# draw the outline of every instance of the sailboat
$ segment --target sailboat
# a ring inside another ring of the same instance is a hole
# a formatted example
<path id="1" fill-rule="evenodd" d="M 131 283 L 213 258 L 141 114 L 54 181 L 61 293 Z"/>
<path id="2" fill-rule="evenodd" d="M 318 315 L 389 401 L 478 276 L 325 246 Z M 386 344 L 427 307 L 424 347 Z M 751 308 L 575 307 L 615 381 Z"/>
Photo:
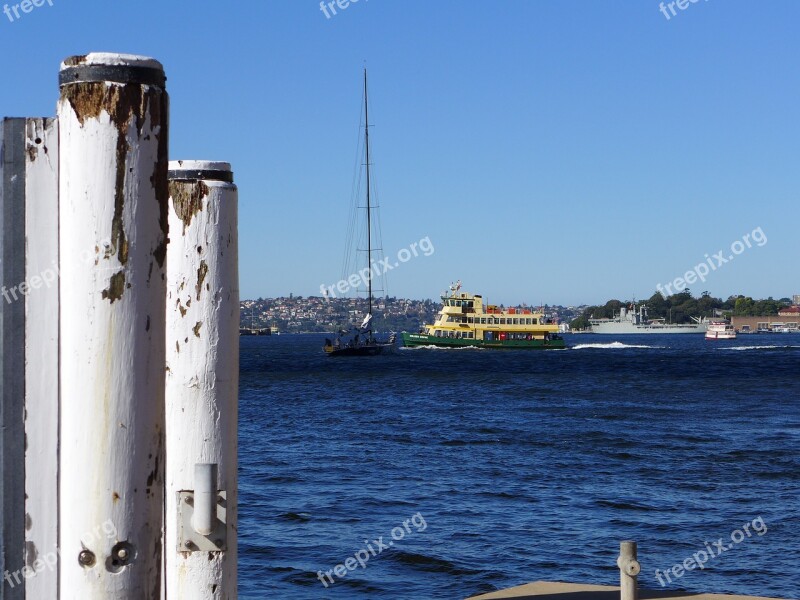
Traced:
<path id="1" fill-rule="evenodd" d="M 373 356 L 385 353 L 393 349 L 396 341 L 396 334 L 392 333 L 387 340 L 381 340 L 376 337 L 372 330 L 373 311 L 372 266 L 372 247 L 371 224 L 373 206 L 371 202 L 370 157 L 367 72 L 364 68 L 364 113 L 365 117 L 364 136 L 365 167 L 366 177 L 366 203 L 367 271 L 367 285 L 368 311 L 359 327 L 353 327 L 349 330 L 340 330 L 335 340 L 327 339 L 322 349 L 330 356 Z"/>

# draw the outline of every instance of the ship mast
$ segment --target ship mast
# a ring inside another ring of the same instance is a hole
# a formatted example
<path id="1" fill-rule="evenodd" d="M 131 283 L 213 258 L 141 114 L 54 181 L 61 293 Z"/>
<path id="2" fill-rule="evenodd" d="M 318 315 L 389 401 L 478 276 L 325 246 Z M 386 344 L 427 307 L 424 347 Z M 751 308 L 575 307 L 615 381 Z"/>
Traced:
<path id="1" fill-rule="evenodd" d="M 364 92 L 365 114 L 365 150 L 366 172 L 366 195 L 367 227 L 367 238 L 368 246 L 367 250 L 368 286 L 368 314 L 371 315 L 372 311 L 372 282 L 371 259 L 371 214 L 370 191 L 370 158 L 369 135 L 368 106 L 367 73 L 366 67 L 364 70 Z"/>

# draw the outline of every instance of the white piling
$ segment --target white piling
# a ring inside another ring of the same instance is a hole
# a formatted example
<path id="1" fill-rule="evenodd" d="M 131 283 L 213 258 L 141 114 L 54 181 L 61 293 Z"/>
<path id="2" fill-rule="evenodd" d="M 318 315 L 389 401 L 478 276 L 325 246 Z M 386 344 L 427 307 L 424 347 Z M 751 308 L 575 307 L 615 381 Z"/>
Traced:
<path id="1" fill-rule="evenodd" d="M 167 363 L 166 386 L 167 465 L 166 500 L 166 598 L 180 600 L 235 599 L 237 576 L 237 456 L 239 309 L 237 211 L 237 191 L 228 163 L 201 161 L 170 161 L 170 242 L 167 258 Z"/>
<path id="2" fill-rule="evenodd" d="M 634 541 L 622 541 L 620 544 L 620 556 L 618 557 L 617 564 L 620 570 L 621 583 L 620 590 L 620 596 L 621 600 L 638 600 L 638 592 L 637 577 L 641 569 L 640 563 L 637 558 L 637 543 Z"/>
<path id="3" fill-rule="evenodd" d="M 26 118 L 25 143 L 25 309 L 25 566 L 35 574 L 25 579 L 26 598 L 58 598 L 58 522 L 59 356 L 58 337 L 59 317 L 58 262 L 58 135 L 57 120 L 50 118 Z"/>
<path id="4" fill-rule="evenodd" d="M 61 66 L 58 111 L 60 143 L 61 379 L 60 587 L 61 599 L 155 600 L 161 597 L 164 447 L 164 378 L 165 260 L 167 239 L 168 101 L 162 64 L 148 58 L 115 54 L 91 54 L 67 59 Z"/>

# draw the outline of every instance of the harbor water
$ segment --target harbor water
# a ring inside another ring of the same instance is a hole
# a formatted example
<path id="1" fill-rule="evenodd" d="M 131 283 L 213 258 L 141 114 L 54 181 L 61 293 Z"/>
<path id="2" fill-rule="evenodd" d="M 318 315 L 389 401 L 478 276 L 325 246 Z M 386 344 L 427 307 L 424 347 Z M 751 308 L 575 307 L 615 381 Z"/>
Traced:
<path id="1" fill-rule="evenodd" d="M 322 354 L 323 335 L 291 335 L 241 338 L 239 580 L 240 598 L 337 598 L 454 599 L 537 580 L 617 585 L 620 577 L 615 563 L 620 539 L 638 540 L 642 587 L 663 589 L 655 571 L 671 573 L 664 589 L 800 598 L 800 335 L 744 335 L 733 341 L 705 341 L 702 335 L 568 336 L 566 351 L 524 351 L 400 349 L 388 357 L 331 358 Z M 701 551 L 711 554 L 700 569 L 670 571 Z"/>

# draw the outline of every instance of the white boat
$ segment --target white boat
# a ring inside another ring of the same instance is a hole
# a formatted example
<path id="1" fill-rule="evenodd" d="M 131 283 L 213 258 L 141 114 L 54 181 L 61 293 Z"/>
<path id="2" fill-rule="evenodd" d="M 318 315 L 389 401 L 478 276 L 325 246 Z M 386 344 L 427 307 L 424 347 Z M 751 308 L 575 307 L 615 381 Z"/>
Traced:
<path id="1" fill-rule="evenodd" d="M 637 309 L 633 304 L 630 309 L 622 307 L 618 316 L 611 319 L 589 319 L 592 332 L 598 334 L 681 334 L 704 333 L 708 327 L 708 322 L 692 317 L 695 323 L 687 324 L 666 324 L 663 319 L 649 320 L 647 316 L 647 307 L 641 304 Z"/>
<path id="2" fill-rule="evenodd" d="M 705 334 L 705 339 L 713 340 L 736 339 L 737 334 L 733 326 L 729 323 L 722 321 L 713 321 L 708 325 L 708 329 Z"/>

